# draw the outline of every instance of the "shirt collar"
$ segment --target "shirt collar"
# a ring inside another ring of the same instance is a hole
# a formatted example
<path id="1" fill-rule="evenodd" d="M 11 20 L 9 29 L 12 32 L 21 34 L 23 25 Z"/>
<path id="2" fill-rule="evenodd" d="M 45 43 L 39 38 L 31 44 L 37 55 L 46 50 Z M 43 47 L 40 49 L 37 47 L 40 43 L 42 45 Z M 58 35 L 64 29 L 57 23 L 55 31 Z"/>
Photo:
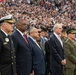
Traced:
<path id="1" fill-rule="evenodd" d="M 19 29 L 15 29 L 23 36 L 24 35 Z"/>
<path id="2" fill-rule="evenodd" d="M 54 31 L 54 34 L 58 39 L 59 35 L 57 35 Z"/>
<path id="3" fill-rule="evenodd" d="M 30 37 L 33 41 L 37 41 L 35 39 L 30 36 L 27 37 Z"/>
<path id="4" fill-rule="evenodd" d="M 7 37 L 8 35 L 5 31 L 1 29 L 2 33 L 3 32 Z"/>

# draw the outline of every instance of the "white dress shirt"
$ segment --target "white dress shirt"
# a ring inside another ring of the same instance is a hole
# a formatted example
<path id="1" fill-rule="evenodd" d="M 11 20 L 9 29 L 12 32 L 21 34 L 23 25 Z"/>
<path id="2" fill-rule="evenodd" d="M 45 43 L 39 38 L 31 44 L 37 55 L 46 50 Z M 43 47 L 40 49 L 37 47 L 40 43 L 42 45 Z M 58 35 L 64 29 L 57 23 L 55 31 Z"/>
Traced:
<path id="1" fill-rule="evenodd" d="M 60 35 L 58 35 L 54 32 L 55 37 L 56 36 L 60 43 L 63 48 L 63 43 L 60 37 Z"/>

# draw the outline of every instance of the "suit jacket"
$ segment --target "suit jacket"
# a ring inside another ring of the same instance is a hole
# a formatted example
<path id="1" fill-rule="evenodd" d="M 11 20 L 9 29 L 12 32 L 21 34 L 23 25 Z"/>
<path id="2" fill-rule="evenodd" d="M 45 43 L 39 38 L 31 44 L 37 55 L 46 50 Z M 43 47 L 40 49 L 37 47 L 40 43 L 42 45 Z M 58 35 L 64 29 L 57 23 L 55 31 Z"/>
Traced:
<path id="1" fill-rule="evenodd" d="M 34 73 L 35 75 L 38 74 L 36 75 L 41 74 L 39 75 L 44 74 L 45 74 L 45 60 L 44 55 L 41 49 L 42 48 L 39 48 L 33 40 L 29 37 L 30 43 L 32 47 L 32 53 L 33 65 Z"/>
<path id="2" fill-rule="evenodd" d="M 46 64 L 46 75 L 49 75 L 50 71 L 50 47 L 49 42 L 50 44 L 49 40 L 45 42 L 45 52 Z"/>
<path id="3" fill-rule="evenodd" d="M 30 45 L 26 43 L 24 39 L 20 33 L 20 32 L 16 30 L 12 35 L 12 40 L 13 38 L 14 45 L 16 52 L 16 60 L 17 64 L 16 62 L 17 68 L 17 74 L 20 75 L 30 75 L 30 74 L 32 67 L 32 63 L 31 50 Z"/>
<path id="4" fill-rule="evenodd" d="M 1 29 L 0 32 L 0 71 L 2 75 L 15 75 L 16 73 L 16 64 L 15 60 L 16 56 L 15 57 L 15 52 L 12 40 L 10 39 L 12 38 L 10 38 L 4 34 L 4 33 Z"/>
<path id="5" fill-rule="evenodd" d="M 66 63 L 65 68 L 76 68 L 76 42 L 73 42 L 69 39 L 67 39 L 64 43 L 64 50 L 66 57 Z"/>
<path id="6" fill-rule="evenodd" d="M 62 65 L 61 66 L 61 62 L 64 58 L 64 51 L 59 41 L 55 35 L 53 34 L 50 38 L 49 42 L 50 50 L 50 69 L 56 67 L 61 67 Z"/>

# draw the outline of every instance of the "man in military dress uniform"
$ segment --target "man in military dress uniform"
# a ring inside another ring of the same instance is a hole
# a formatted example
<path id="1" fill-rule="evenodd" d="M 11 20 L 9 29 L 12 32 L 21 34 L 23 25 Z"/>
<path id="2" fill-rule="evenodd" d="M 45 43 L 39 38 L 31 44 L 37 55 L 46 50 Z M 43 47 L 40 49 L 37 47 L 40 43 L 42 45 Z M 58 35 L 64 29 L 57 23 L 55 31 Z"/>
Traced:
<path id="1" fill-rule="evenodd" d="M 16 75 L 16 69 L 15 62 L 16 64 L 15 59 L 15 51 L 13 45 L 13 43 L 10 36 L 7 34 L 10 34 L 12 31 L 12 23 L 14 23 L 13 18 L 12 20 L 12 15 L 8 15 L 3 17 L 0 19 L 0 74 L 3 75 Z"/>
<path id="2" fill-rule="evenodd" d="M 65 42 L 64 43 L 64 50 L 66 58 L 66 64 L 64 68 L 64 75 L 76 75 L 75 70 L 76 72 L 76 42 L 74 40 L 76 32 L 76 30 L 74 29 L 69 29 L 67 32 L 67 38 Z"/>

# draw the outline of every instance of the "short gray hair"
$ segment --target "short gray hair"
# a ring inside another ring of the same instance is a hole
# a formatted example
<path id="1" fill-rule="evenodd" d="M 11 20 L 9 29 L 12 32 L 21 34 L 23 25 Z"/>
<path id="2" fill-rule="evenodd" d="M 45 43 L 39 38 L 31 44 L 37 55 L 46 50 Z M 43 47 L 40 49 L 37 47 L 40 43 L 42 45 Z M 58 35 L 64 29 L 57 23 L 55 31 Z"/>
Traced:
<path id="1" fill-rule="evenodd" d="M 63 25 L 62 23 L 56 23 L 53 28 L 53 31 L 60 26 L 64 26 Z"/>
<path id="2" fill-rule="evenodd" d="M 29 34 L 35 30 L 37 28 L 34 27 L 30 27 L 29 32 Z"/>

